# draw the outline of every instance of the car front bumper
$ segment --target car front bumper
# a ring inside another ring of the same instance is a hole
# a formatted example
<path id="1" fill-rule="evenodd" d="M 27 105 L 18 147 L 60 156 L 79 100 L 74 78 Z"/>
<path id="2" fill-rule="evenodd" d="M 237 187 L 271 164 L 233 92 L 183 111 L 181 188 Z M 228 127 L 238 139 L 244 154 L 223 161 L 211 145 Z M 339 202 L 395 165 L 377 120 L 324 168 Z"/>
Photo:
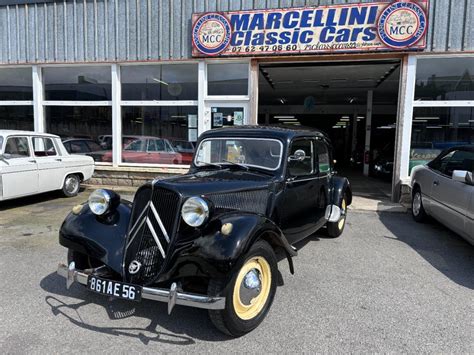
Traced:
<path id="1" fill-rule="evenodd" d="M 181 305 L 213 310 L 225 309 L 225 297 L 218 297 L 182 292 L 178 290 L 178 285 L 174 282 L 169 289 L 159 288 L 142 287 L 142 298 L 167 303 L 168 305 L 168 314 L 170 314 L 175 305 Z M 85 286 L 87 285 L 88 277 L 94 273 L 94 275 L 99 276 L 99 274 L 95 275 L 94 270 L 81 270 L 75 269 L 75 265 L 73 261 L 69 266 L 63 264 L 59 264 L 57 274 L 66 278 L 66 287 L 69 288 L 73 282 L 77 282 Z"/>

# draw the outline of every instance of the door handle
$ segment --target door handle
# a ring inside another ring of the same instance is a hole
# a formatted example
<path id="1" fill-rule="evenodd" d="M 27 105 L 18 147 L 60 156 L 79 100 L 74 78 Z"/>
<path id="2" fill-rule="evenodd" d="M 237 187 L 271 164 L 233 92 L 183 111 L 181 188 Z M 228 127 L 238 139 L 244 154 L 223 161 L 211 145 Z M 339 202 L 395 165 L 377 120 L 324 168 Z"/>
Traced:
<path id="1" fill-rule="evenodd" d="M 32 163 L 36 163 L 36 160 L 29 160 L 28 162 Z"/>
<path id="2" fill-rule="evenodd" d="M 439 181 L 435 181 L 437 180 L 433 181 L 433 185 L 435 186 L 439 186 Z"/>
<path id="3" fill-rule="evenodd" d="M 61 158 L 56 158 L 55 160 L 59 162 L 63 161 L 62 160 Z"/>

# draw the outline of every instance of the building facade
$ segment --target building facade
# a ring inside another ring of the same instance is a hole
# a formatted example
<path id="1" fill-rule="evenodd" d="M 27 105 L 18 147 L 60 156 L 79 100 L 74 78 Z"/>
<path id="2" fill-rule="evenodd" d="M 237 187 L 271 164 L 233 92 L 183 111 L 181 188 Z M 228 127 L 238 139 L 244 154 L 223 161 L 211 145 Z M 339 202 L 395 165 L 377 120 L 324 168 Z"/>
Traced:
<path id="1" fill-rule="evenodd" d="M 0 128 L 33 130 L 57 134 L 69 141 L 71 151 L 81 152 L 94 147 L 102 154 L 97 162 L 97 176 L 114 176 L 115 181 L 126 174 L 180 173 L 186 171 L 197 137 L 206 130 L 227 125 L 280 123 L 303 124 L 338 132 L 333 140 L 345 143 L 339 157 L 351 162 L 361 160 L 362 170 L 367 175 L 384 149 L 382 142 L 390 135 L 393 172 L 393 198 L 398 199 L 402 185 L 407 183 L 412 166 L 428 159 L 441 149 L 456 144 L 474 143 L 474 0 L 445 0 L 413 1 L 424 11 L 413 15 L 414 9 L 388 11 L 391 2 L 340 0 L 93 0 L 15 1 L 0 1 Z M 418 33 L 404 33 L 402 28 L 389 29 L 390 22 L 417 25 Z M 320 127 L 318 121 L 331 116 L 333 121 Z M 319 40 L 309 39 L 317 28 Z M 220 23 L 215 21 L 217 15 L 225 17 Z M 289 32 L 287 42 L 281 32 Z M 280 79 L 286 72 L 290 79 Z M 356 26 L 365 27 L 356 33 Z"/>

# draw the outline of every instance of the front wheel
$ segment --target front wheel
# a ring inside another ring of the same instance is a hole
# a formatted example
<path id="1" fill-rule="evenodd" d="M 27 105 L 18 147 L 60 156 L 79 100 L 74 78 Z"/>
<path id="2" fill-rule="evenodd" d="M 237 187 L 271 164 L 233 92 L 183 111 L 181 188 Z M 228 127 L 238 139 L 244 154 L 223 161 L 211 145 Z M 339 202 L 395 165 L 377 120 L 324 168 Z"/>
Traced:
<path id="1" fill-rule="evenodd" d="M 79 191 L 80 187 L 80 180 L 78 175 L 74 174 L 70 174 L 65 178 L 62 189 L 63 194 L 67 197 L 73 197 L 77 195 Z"/>
<path id="2" fill-rule="evenodd" d="M 415 221 L 420 223 L 425 221 L 427 216 L 423 205 L 421 190 L 418 188 L 416 188 L 413 194 L 412 201 L 412 215 Z"/>
<path id="3" fill-rule="evenodd" d="M 327 225 L 327 232 L 328 236 L 332 238 L 336 238 L 340 236 L 342 233 L 344 229 L 346 220 L 347 210 L 347 199 L 345 194 L 342 199 L 340 207 L 341 211 L 341 216 L 338 222 L 328 222 Z"/>
<path id="4" fill-rule="evenodd" d="M 269 310 L 273 301 L 276 292 L 278 271 L 276 257 L 272 248 L 267 242 L 260 240 L 254 244 L 236 268 L 228 284 L 225 286 L 221 280 L 210 280 L 208 291 L 209 295 L 222 296 L 226 297 L 226 307 L 222 310 L 210 310 L 209 315 L 211 320 L 217 329 L 228 335 L 235 337 L 241 336 L 253 330 L 262 322 Z"/>

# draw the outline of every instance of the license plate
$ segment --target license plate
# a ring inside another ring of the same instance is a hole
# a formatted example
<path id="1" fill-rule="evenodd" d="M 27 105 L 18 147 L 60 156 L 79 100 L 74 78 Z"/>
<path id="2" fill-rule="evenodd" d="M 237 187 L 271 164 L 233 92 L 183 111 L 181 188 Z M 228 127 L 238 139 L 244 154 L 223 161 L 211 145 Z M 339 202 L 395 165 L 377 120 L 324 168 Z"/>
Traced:
<path id="1" fill-rule="evenodd" d="M 89 276 L 87 283 L 87 288 L 92 291 L 100 294 L 119 298 L 134 301 L 140 301 L 141 299 L 142 287 L 135 285 L 104 279 L 94 276 Z"/>

